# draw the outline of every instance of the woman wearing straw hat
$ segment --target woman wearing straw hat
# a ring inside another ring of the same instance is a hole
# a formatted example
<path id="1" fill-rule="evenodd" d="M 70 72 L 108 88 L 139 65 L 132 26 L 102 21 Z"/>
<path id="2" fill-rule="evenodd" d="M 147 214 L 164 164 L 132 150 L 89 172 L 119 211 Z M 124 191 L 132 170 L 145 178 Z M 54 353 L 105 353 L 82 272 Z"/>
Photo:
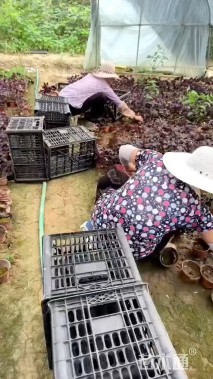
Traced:
<path id="1" fill-rule="evenodd" d="M 78 115 L 87 111 L 90 110 L 89 118 L 90 120 L 97 119 L 103 115 L 104 111 L 104 106 L 107 99 L 117 106 L 122 115 L 123 115 L 142 123 L 143 120 L 141 116 L 136 114 L 117 96 L 109 85 L 112 79 L 119 79 L 118 75 L 115 72 L 115 66 L 110 63 L 106 63 L 102 64 L 99 70 L 93 73 L 88 74 L 84 77 L 74 83 L 70 84 L 65 87 L 59 92 L 59 96 L 66 97 L 70 105 L 70 109 L 73 116 Z"/>
<path id="2" fill-rule="evenodd" d="M 125 145 L 120 148 L 119 155 L 121 163 L 133 171 L 136 170 L 134 177 L 130 178 L 120 189 L 111 191 L 99 199 L 93 212 L 89 227 L 96 229 L 114 227 L 118 224 L 122 225 L 134 255 L 135 259 L 141 259 L 159 250 L 159 244 L 166 244 L 174 231 L 198 231 L 203 239 L 213 251 L 213 217 L 207 206 L 201 201 L 200 190 L 213 193 L 213 148 L 205 146 L 197 148 L 193 153 L 169 152 L 163 155 L 157 152 L 149 150 L 140 150 L 130 145 Z"/>

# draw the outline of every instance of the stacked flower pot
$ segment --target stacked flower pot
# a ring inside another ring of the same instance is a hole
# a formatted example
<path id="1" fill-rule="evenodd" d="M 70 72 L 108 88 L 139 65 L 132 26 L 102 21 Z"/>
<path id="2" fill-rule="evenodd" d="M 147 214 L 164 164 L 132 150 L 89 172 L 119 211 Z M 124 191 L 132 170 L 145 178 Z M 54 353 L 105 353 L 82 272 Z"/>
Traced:
<path id="1" fill-rule="evenodd" d="M 10 191 L 7 185 L 7 179 L 1 176 L 0 181 L 0 245 L 4 244 L 6 240 L 8 230 L 12 229 L 11 228 L 12 216 L 11 211 L 11 207 L 12 201 L 10 195 Z M 5 259 L 0 259 L 0 284 L 5 283 L 8 279 L 9 276 L 10 262 Z"/>
<path id="2" fill-rule="evenodd" d="M 135 379 L 151 378 L 160 379 L 187 379 L 185 372 L 181 367 L 175 351 L 149 294 L 147 284 L 143 283 L 122 228 L 99 230 L 84 232 L 48 235 L 43 237 L 43 291 L 42 310 L 46 343 L 50 369 L 53 369 L 54 379 L 73 379 L 77 378 L 86 379 Z"/>

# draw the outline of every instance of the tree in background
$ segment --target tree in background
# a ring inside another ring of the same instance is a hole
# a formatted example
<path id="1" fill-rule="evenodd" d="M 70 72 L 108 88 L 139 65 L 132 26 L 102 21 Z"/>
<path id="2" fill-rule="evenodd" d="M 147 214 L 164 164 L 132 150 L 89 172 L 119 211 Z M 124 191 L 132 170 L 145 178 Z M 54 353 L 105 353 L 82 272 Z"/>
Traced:
<path id="1" fill-rule="evenodd" d="M 4 52 L 28 52 L 31 50 L 48 50 L 52 52 L 68 52 L 72 54 L 78 54 L 84 52 L 88 36 L 90 24 L 90 5 L 89 1 L 47 0 L 34 0 L 31 2 L 28 0 L 1 0 L 0 5 L 0 50 Z"/>

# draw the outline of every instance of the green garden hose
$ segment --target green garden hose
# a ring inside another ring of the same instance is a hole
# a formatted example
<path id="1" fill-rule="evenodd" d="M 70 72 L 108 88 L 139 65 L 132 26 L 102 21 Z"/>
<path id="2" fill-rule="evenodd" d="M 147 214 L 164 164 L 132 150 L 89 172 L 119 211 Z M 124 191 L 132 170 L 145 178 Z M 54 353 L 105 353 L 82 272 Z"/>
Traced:
<path id="1" fill-rule="evenodd" d="M 39 220 L 39 235 L 40 253 L 40 260 L 42 276 L 43 276 L 43 247 L 42 240 L 44 233 L 44 219 L 45 207 L 46 195 L 47 183 L 45 182 L 43 182 L 42 189 L 41 199 L 40 203 Z"/>
<path id="2" fill-rule="evenodd" d="M 40 256 L 40 260 L 42 276 L 43 276 L 43 247 L 42 240 L 44 233 L 44 219 L 45 207 L 46 195 L 47 183 L 43 181 L 41 198 L 40 202 L 39 221 L 39 240 Z M 39 86 L 39 72 L 40 71 L 36 70 L 35 93 L 35 98 L 37 98 Z"/>

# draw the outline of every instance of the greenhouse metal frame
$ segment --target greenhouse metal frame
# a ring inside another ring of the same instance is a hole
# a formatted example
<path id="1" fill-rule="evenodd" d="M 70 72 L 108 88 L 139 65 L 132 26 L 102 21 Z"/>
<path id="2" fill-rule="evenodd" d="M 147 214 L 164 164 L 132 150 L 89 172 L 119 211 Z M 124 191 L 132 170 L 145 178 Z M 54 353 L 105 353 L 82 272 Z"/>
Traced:
<path id="1" fill-rule="evenodd" d="M 168 71 L 174 74 L 179 74 L 187 76 L 197 76 L 204 75 L 207 67 L 208 57 L 212 55 L 210 48 L 213 44 L 209 42 L 211 34 L 211 27 L 213 19 L 213 0 L 91 0 L 91 26 L 84 64 L 85 69 L 92 69 L 98 66 L 104 61 L 110 61 L 114 62 L 116 66 L 126 66 L 131 67 L 136 71 Z"/>

